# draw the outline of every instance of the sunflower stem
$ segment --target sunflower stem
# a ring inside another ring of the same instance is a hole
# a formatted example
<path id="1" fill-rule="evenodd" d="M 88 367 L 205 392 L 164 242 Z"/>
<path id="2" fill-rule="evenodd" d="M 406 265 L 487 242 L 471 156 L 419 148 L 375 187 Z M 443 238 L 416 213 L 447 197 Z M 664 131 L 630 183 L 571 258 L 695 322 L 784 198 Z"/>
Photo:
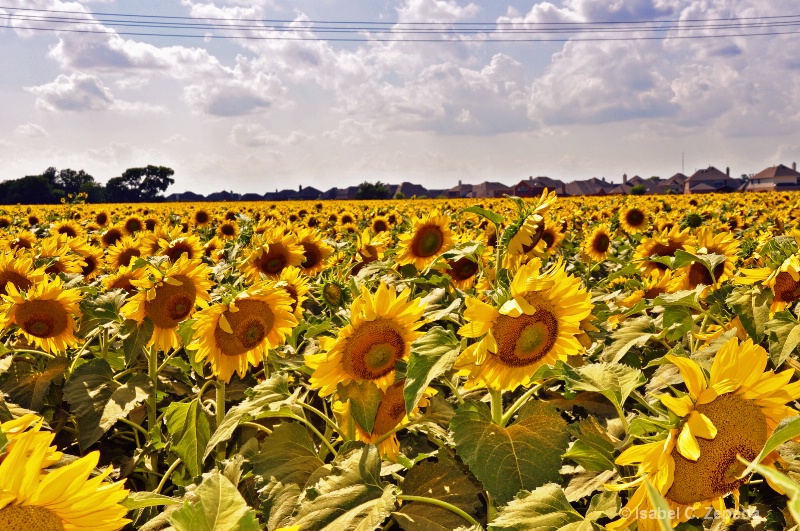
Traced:
<path id="1" fill-rule="evenodd" d="M 253 422 L 249 422 L 245 421 L 247 422 L 243 422 L 239 425 L 249 427 L 265 433 L 268 435 L 272 435 L 272 430 L 260 424 Z"/>
<path id="2" fill-rule="evenodd" d="M 544 381 L 543 383 L 533 386 L 517 399 L 507 411 L 503 415 L 501 419 L 501 426 L 506 426 L 515 413 L 526 403 L 528 399 L 541 389 L 545 385 Z"/>
<path id="3" fill-rule="evenodd" d="M 295 420 L 302 423 L 316 435 L 326 447 L 327 449 L 334 457 L 338 455 L 338 453 L 333 447 L 330 443 L 328 439 L 315 427 L 306 419 L 297 415 L 291 414 L 286 416 Z"/>
<path id="4" fill-rule="evenodd" d="M 225 382 L 221 380 L 217 380 L 216 385 L 216 402 L 215 407 L 217 424 L 217 428 L 222 425 L 225 415 L 225 396 L 226 386 Z M 217 448 L 217 457 L 218 461 L 223 461 L 226 457 L 226 441 L 223 440 L 218 443 Z"/>
<path id="5" fill-rule="evenodd" d="M 144 351 L 148 360 L 148 370 L 152 388 L 151 393 L 147 401 L 147 410 L 149 437 L 156 432 L 159 425 L 157 421 L 158 381 L 158 350 L 151 347 L 145 347 Z M 152 451 L 148 456 L 148 464 L 150 469 L 154 474 L 158 474 L 158 454 Z M 152 474 L 147 480 L 151 483 L 155 483 L 156 479 Z M 154 484 L 148 490 L 152 490 L 157 486 Z"/>
<path id="6" fill-rule="evenodd" d="M 183 461 L 178 457 L 170 466 L 165 473 L 160 482 L 154 491 L 156 494 L 160 493 L 166 484 L 167 481 L 171 475 L 179 465 Z"/>
<path id="7" fill-rule="evenodd" d="M 493 422 L 501 426 L 503 425 L 502 391 L 499 391 L 492 388 L 489 388 L 490 401 L 492 418 Z"/>
<path id="8" fill-rule="evenodd" d="M 479 526 L 479 523 L 470 515 L 461 509 L 449 503 L 442 500 L 427 497 L 401 494 L 396 497 L 397 499 L 402 501 L 417 502 L 433 505 L 447 510 L 461 517 L 473 526 Z"/>
<path id="9" fill-rule="evenodd" d="M 343 433 L 337 425 L 326 415 L 322 412 L 316 408 L 308 404 L 301 402 L 297 402 L 300 406 L 316 414 L 334 431 L 343 438 L 345 437 Z"/>

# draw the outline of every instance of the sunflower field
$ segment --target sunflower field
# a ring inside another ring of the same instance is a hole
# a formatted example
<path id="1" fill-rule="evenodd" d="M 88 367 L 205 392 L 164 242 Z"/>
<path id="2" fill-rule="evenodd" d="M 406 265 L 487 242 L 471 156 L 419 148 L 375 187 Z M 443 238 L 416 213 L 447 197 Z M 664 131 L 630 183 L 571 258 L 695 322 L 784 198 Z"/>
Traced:
<path id="1" fill-rule="evenodd" d="M 800 374 L 800 221 L 800 193 L 558 198 L 547 191 L 537 198 L 269 203 L 86 204 L 80 196 L 62 205 L 7 207 L 0 220 L 0 530 L 137 530 L 218 531 L 292 530 L 519 531 L 795 529 L 800 521 Z"/>

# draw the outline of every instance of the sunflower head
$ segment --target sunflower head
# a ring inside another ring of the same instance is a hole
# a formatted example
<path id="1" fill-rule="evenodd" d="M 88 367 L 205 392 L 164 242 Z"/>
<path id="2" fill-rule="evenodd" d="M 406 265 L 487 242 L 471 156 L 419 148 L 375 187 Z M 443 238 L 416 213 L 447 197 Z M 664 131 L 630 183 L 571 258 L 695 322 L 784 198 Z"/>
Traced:
<path id="1" fill-rule="evenodd" d="M 291 266 L 298 267 L 304 260 L 303 247 L 297 244 L 295 235 L 291 233 L 284 233 L 283 227 L 276 227 L 255 238 L 255 247 L 247 257 L 243 266 L 243 270 L 253 283 L 261 280 L 262 275 L 268 279 L 277 280 L 284 268 Z"/>
<path id="2" fill-rule="evenodd" d="M 622 210 L 619 219 L 621 227 L 628 233 L 631 234 L 645 231 L 649 227 L 649 222 L 646 211 L 642 208 L 637 206 L 631 206 Z"/>
<path id="3" fill-rule="evenodd" d="M 453 241 L 453 235 L 450 229 L 450 220 L 449 216 L 436 213 L 432 213 L 422 218 L 417 217 L 413 220 L 410 233 L 404 233 L 400 235 L 400 248 L 396 260 L 398 264 L 412 264 L 420 271 L 435 260 L 439 255 L 452 247 Z"/>
<path id="4" fill-rule="evenodd" d="M 589 234 L 588 238 L 584 241 L 583 248 L 585 253 L 594 260 L 601 261 L 605 259 L 611 251 L 613 238 L 609 228 L 606 224 L 599 224 Z"/>
<path id="5" fill-rule="evenodd" d="M 299 267 L 307 275 L 312 276 L 321 272 L 324 268 L 327 260 L 333 252 L 332 248 L 322 240 L 321 235 L 316 231 L 309 229 L 302 229 L 297 234 L 297 242 L 303 249 L 303 254 L 304 258 Z"/>

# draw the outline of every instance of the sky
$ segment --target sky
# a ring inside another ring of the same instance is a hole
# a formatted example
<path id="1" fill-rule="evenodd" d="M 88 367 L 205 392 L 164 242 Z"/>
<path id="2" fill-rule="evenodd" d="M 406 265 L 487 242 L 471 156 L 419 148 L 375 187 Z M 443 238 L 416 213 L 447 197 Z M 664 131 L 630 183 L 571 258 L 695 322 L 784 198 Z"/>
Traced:
<path id="1" fill-rule="evenodd" d="M 82 169 L 103 183 L 130 168 L 152 164 L 173 167 L 175 183 L 167 192 L 268 192 L 302 185 L 325 189 L 378 181 L 396 184 L 407 180 L 434 189 L 489 180 L 511 185 L 530 176 L 544 175 L 566 181 L 600 176 L 619 183 L 623 174 L 662 177 L 716 165 L 736 176 L 800 160 L 800 36 L 796 25 L 751 30 L 684 29 L 607 34 L 580 32 L 537 35 L 538 42 L 508 42 L 531 34 L 498 31 L 610 22 L 662 21 L 767 20 L 800 23 L 797 0 L 555 0 L 548 2 L 513 0 L 213 0 L 115 0 L 67 2 L 56 0 L 0 0 L 0 181 L 40 173 L 48 167 Z M 190 30 L 113 26 L 122 15 L 170 17 L 183 24 L 215 24 Z M 359 42 L 331 41 L 316 21 L 369 23 L 388 30 L 350 33 Z M 420 35 L 390 31 L 411 28 L 467 28 L 466 23 L 489 23 L 481 33 L 446 33 L 435 36 L 436 42 L 409 42 Z M 32 21 L 31 15 L 80 19 L 72 24 Z M 294 33 L 264 30 L 269 20 L 286 21 Z M 192 38 L 153 36 L 152 32 L 193 34 Z M 737 33 L 786 32 L 770 36 L 729 36 Z M 231 25 L 253 26 L 251 33 Z M 610 35 L 617 40 L 586 40 Z"/>

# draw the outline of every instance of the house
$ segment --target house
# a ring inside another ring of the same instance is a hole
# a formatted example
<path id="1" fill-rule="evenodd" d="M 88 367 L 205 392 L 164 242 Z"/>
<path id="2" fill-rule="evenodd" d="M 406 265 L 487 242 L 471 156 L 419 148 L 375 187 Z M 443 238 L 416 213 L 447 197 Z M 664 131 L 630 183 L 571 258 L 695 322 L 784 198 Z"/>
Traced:
<path id="1" fill-rule="evenodd" d="M 520 197 L 539 197 L 545 189 L 551 191 L 555 191 L 557 195 L 566 195 L 565 185 L 562 181 L 543 176 L 533 177 L 531 176 L 527 179 L 521 181 L 512 187 L 513 195 Z"/>
<path id="2" fill-rule="evenodd" d="M 513 190 L 511 187 L 498 182 L 492 182 L 487 181 L 473 186 L 472 193 L 472 197 L 479 198 L 500 198 L 506 195 L 512 194 Z"/>
<path id="3" fill-rule="evenodd" d="M 458 185 L 445 191 L 443 195 L 449 198 L 461 198 L 474 197 L 473 192 L 473 185 L 469 184 L 462 184 L 462 180 L 458 180 Z"/>
<path id="4" fill-rule="evenodd" d="M 712 165 L 705 169 L 701 169 L 697 171 L 685 181 L 683 194 L 699 193 L 728 192 L 735 191 L 741 184 L 740 180 L 731 178 L 729 167 L 724 173 Z"/>
<path id="5" fill-rule="evenodd" d="M 263 201 L 264 197 L 260 194 L 252 193 L 246 193 L 241 195 L 240 200 L 245 201 Z"/>
<path id="6" fill-rule="evenodd" d="M 745 191 L 781 191 L 800 190 L 800 174 L 796 169 L 796 163 L 792 162 L 791 168 L 781 164 L 767 168 L 752 176 L 745 187 Z"/>
<path id="7" fill-rule="evenodd" d="M 574 196 L 585 195 L 606 195 L 617 185 L 606 181 L 605 178 L 599 179 L 594 177 L 590 179 L 573 181 L 565 185 L 566 195 Z"/>
<path id="8" fill-rule="evenodd" d="M 240 200 L 240 194 L 229 191 L 223 191 L 210 194 L 204 200 L 213 202 L 216 201 L 236 201 Z"/>
<path id="9" fill-rule="evenodd" d="M 687 176 L 681 173 L 677 173 L 667 179 L 662 181 L 659 185 L 662 191 L 661 193 L 670 194 L 679 194 L 683 193 L 685 183 L 688 178 Z"/>
<path id="10" fill-rule="evenodd" d="M 429 190 L 420 185 L 408 182 L 404 182 L 398 186 L 392 185 L 386 185 L 390 192 L 390 197 L 394 197 L 396 194 L 401 193 L 403 197 L 407 198 L 424 196 L 431 197 Z"/>
<path id="11" fill-rule="evenodd" d="M 165 201 L 172 202 L 189 202 L 204 201 L 206 200 L 205 196 L 189 191 L 181 193 L 174 193 L 169 195 L 165 197 Z"/>

